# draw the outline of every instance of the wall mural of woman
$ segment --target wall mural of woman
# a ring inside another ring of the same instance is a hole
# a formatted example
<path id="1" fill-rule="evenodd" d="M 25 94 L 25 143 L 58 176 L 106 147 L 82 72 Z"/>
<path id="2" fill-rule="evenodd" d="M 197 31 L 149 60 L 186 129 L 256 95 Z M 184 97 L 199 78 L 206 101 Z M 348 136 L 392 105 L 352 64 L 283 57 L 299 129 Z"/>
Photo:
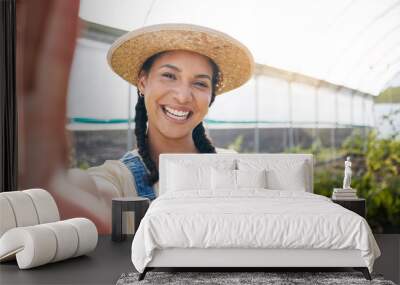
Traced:
<path id="1" fill-rule="evenodd" d="M 142 196 L 155 199 L 158 193 L 158 161 L 160 153 L 219 153 L 229 151 L 215 147 L 205 131 L 203 121 L 216 96 L 241 86 L 251 78 L 254 68 L 254 60 L 249 50 L 242 44 L 233 38 L 221 32 L 204 27 L 185 24 L 161 24 L 142 28 L 128 33 L 117 40 L 111 47 L 108 53 L 108 61 L 113 71 L 136 87 L 138 95 L 135 117 L 135 131 L 137 148 L 127 153 L 119 160 L 108 160 L 102 165 L 83 170 L 71 169 L 68 174 L 69 187 L 58 187 L 54 194 L 59 202 L 61 214 L 66 218 L 70 216 L 87 216 L 95 222 L 100 233 L 111 233 L 111 198 L 116 197 Z"/>

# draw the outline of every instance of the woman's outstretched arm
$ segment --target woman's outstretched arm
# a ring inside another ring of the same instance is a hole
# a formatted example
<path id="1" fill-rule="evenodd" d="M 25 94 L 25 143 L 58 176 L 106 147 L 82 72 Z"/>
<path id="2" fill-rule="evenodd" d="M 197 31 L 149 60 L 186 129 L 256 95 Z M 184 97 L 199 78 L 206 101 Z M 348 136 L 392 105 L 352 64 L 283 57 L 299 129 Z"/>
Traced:
<path id="1" fill-rule="evenodd" d="M 107 170 L 104 166 L 97 167 L 97 174 L 102 168 L 105 176 L 96 175 L 92 175 L 90 170 L 83 170 L 75 168 L 58 172 L 54 177 L 49 190 L 55 199 L 62 219 L 66 219 L 76 217 L 85 217 L 93 221 L 97 227 L 100 234 L 111 234 L 111 210 L 112 198 L 122 196 L 120 189 L 118 189 L 117 177 L 110 176 Z"/>

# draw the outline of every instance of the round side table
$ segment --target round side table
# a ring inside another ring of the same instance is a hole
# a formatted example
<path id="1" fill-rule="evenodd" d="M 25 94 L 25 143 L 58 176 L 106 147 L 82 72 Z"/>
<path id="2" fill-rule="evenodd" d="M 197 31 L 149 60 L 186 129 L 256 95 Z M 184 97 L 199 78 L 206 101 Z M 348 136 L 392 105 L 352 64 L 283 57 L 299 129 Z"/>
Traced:
<path id="1" fill-rule="evenodd" d="M 140 197 L 123 197 L 119 198 L 112 198 L 112 241 L 122 241 L 126 239 L 126 234 L 122 234 L 122 218 L 123 212 L 129 211 L 133 211 L 135 214 L 135 227 L 134 231 L 135 233 L 150 204 L 150 200 L 148 198 Z"/>

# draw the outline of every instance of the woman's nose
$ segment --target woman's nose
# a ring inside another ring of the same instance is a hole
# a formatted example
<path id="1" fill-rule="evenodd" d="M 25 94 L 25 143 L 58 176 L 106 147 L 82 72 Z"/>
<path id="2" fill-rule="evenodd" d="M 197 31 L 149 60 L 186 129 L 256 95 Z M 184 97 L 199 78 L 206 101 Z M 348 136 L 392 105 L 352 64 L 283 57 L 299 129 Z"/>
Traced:
<path id="1" fill-rule="evenodd" d="M 190 87 L 187 86 L 182 84 L 182 85 L 178 87 L 175 93 L 175 97 L 177 101 L 181 104 L 187 103 L 191 101 L 192 101 L 193 97 L 192 91 Z"/>

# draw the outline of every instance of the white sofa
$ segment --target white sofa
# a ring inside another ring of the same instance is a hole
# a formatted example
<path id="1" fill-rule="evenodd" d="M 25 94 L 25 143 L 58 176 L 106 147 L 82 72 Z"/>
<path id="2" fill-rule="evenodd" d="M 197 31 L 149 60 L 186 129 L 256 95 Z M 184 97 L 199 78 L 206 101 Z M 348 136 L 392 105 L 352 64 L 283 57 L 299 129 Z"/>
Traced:
<path id="1" fill-rule="evenodd" d="M 29 189 L 29 190 L 6 192 L 0 193 L 0 262 L 16 259 L 20 269 L 26 269 L 82 255 L 94 250 L 97 244 L 98 238 L 98 234 L 97 229 L 93 222 L 85 218 L 76 218 L 60 221 L 60 217 L 57 206 L 52 196 L 46 191 L 42 189 Z"/>

